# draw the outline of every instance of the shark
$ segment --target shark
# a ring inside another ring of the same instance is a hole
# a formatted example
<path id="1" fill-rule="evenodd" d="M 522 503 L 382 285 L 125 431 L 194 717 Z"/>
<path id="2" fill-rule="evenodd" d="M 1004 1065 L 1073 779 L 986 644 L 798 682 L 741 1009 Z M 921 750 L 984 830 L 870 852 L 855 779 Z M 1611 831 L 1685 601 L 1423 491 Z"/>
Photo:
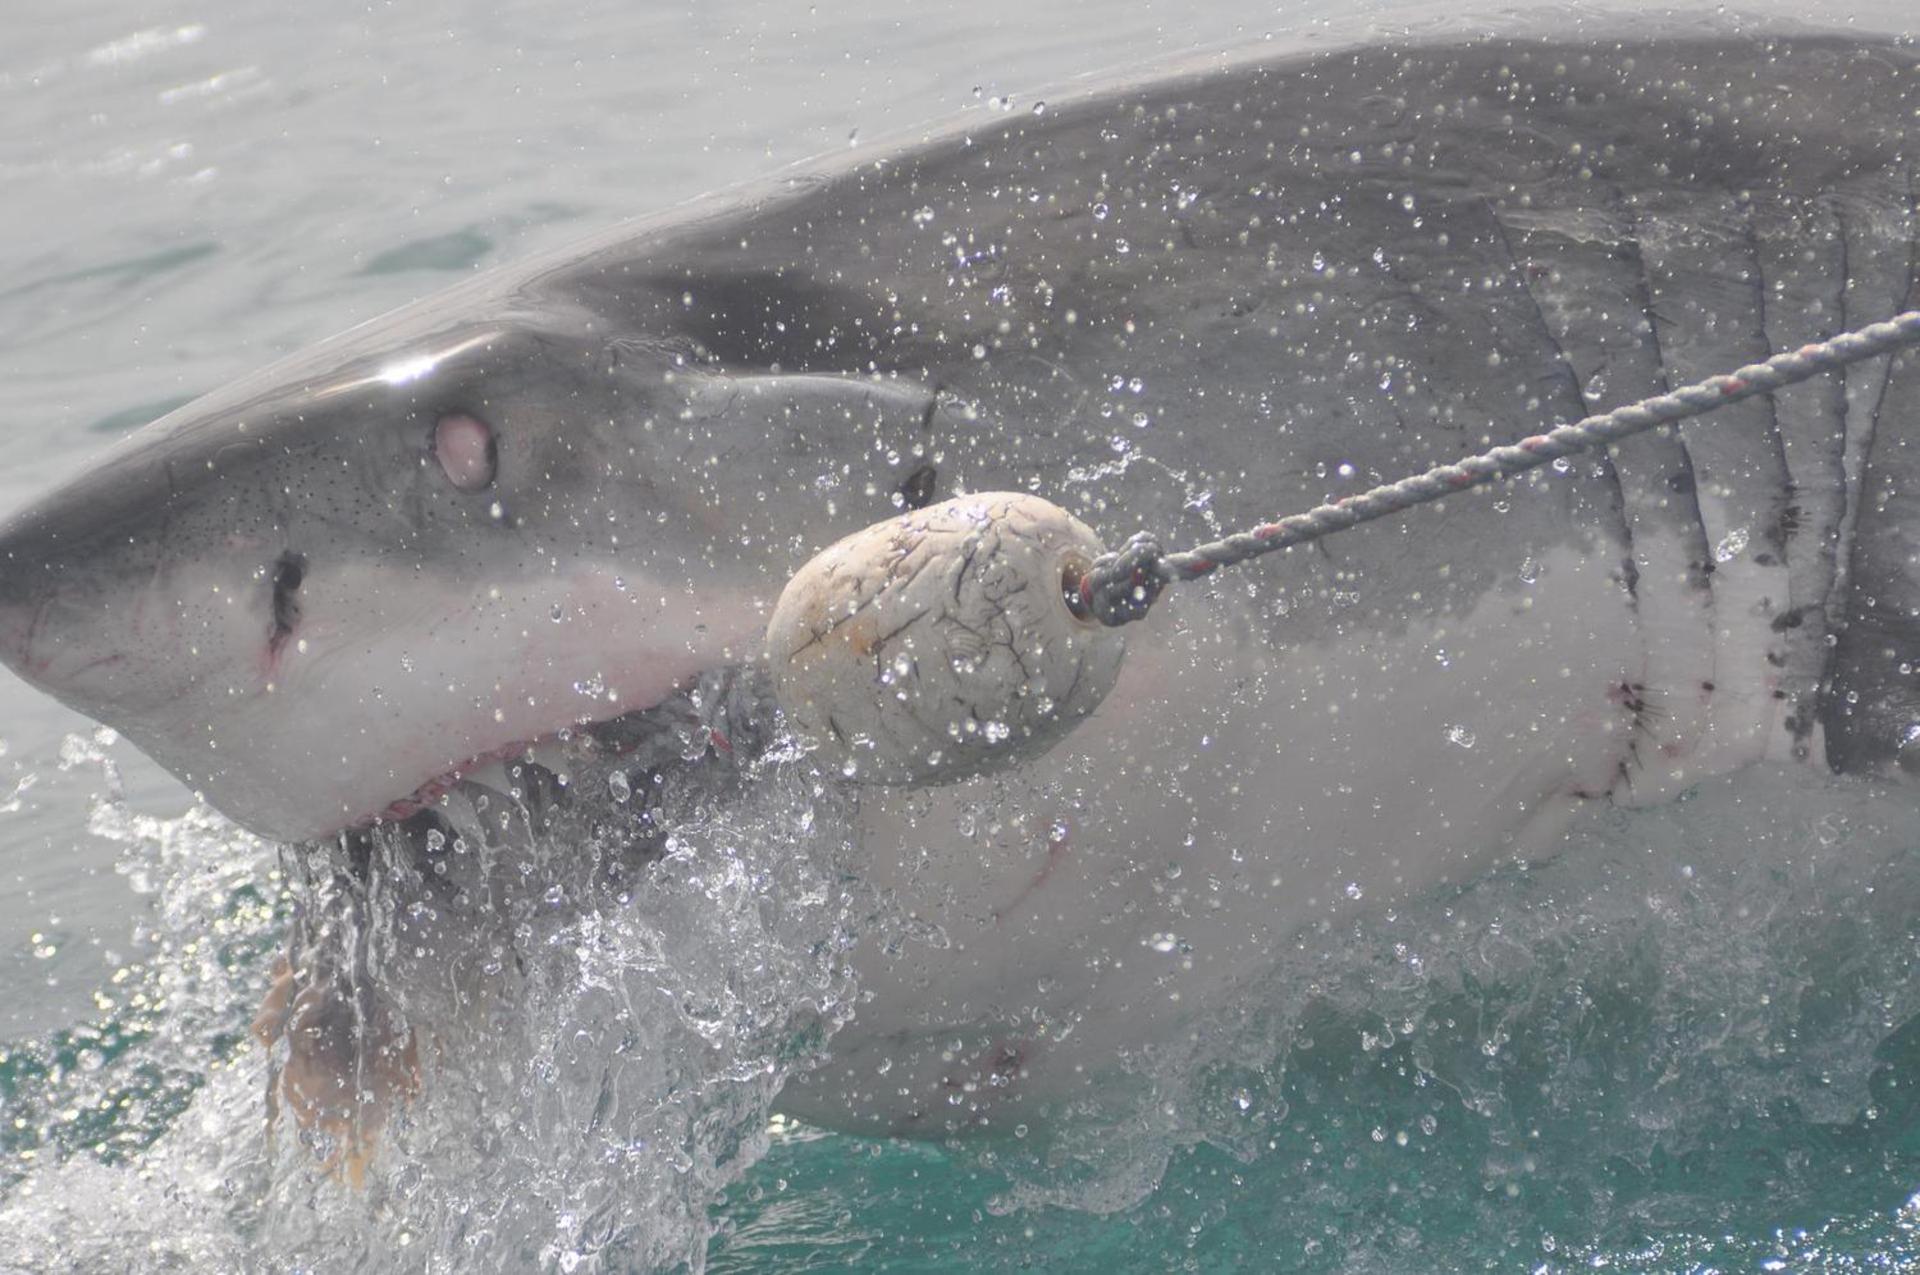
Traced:
<path id="1" fill-rule="evenodd" d="M 1911 47 L 1855 34 L 1620 29 L 1271 47 L 1099 82 L 1022 111 L 917 132 L 628 223 L 569 249 L 483 274 L 198 399 L 138 432 L 0 526 L 0 660 L 30 684 L 113 727 L 240 827 L 295 846 L 340 846 L 380 828 L 426 827 L 462 784 L 520 793 L 501 768 L 562 772 L 561 743 L 611 739 L 758 655 L 771 606 L 791 573 L 825 544 L 905 510 L 973 491 L 1044 495 L 1115 542 L 1141 527 L 1190 544 L 1893 314 L 1919 302 L 1914 174 L 1920 131 L 1920 58 Z M 1665 802 L 1705 778 L 1766 765 L 1904 781 L 1920 756 L 1920 457 L 1908 443 L 1920 399 L 1920 359 L 1894 356 L 1189 586 L 1138 625 L 1108 701 L 1053 750 L 994 777 L 860 793 L 854 871 L 946 940 L 855 952 L 863 1002 L 782 1104 L 829 1126 L 910 1133 L 1007 1126 L 1081 1096 L 1115 1065 L 1246 992 L 1273 957 L 1366 910 L 1470 879 L 1503 857 L 1549 855 L 1582 809 Z M 268 1005 L 278 1021 L 331 1004 L 296 944 Z M 389 1097 L 404 1100 L 421 1059 L 393 1024 Z M 711 719 L 709 758 L 735 745 Z"/>

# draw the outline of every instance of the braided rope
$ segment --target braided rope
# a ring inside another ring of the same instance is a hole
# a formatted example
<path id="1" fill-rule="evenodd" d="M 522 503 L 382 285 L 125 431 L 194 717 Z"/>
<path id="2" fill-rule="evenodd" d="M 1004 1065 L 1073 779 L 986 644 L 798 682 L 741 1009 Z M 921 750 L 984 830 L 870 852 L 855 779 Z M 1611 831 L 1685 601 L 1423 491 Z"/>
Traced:
<path id="1" fill-rule="evenodd" d="M 1069 602 L 1076 611 L 1115 626 L 1143 617 L 1162 590 L 1172 582 L 1201 578 L 1216 570 L 1515 475 L 1589 449 L 1610 445 L 1660 426 L 1708 413 L 1722 406 L 1789 386 L 1885 353 L 1920 344 L 1919 309 L 1740 368 L 1734 372 L 1624 406 L 1389 483 L 1180 552 L 1163 552 L 1151 533 L 1137 533 L 1118 551 L 1104 555 L 1082 576 Z"/>

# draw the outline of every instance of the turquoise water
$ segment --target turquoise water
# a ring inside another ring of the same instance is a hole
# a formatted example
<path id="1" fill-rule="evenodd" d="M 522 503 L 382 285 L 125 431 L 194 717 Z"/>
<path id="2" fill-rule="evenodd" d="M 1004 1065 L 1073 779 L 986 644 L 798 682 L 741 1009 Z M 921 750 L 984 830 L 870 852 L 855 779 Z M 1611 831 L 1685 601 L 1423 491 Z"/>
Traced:
<path id="1" fill-rule="evenodd" d="M 0 1249 L 0 1270 L 457 1269 L 515 1250 L 553 1268 L 700 1265 L 720 1270 L 1920 1270 L 1920 977 L 1920 841 L 1909 808 L 1866 789 L 1772 774 L 1704 788 L 1669 809 L 1595 816 L 1550 863 L 1507 866 L 1449 896 L 1373 913 L 1283 951 L 1235 1020 L 1201 1023 L 1057 1131 L 951 1143 L 863 1140 L 767 1122 L 764 1078 L 809 1062 L 828 1027 L 781 1018 L 722 1049 L 744 1077 L 733 1104 L 662 1106 L 660 1143 L 611 1164 L 569 1118 L 584 1085 L 554 1024 L 601 1023 L 567 955 L 527 1008 L 526 1069 L 499 1083 L 528 1106 L 486 1159 L 446 1137 L 458 1111 L 430 1094 L 367 1198 L 343 1191 L 291 1137 L 265 1135 L 263 1059 L 246 1032 L 300 883 L 275 851 L 224 826 L 137 757 L 9 680 L 0 687 Z M 0 64 L 0 171 L 10 195 L 0 255 L 0 508 L 76 468 L 91 448 L 262 362 L 485 266 L 907 120 L 939 118 L 1092 71 L 1315 25 L 1330 5 L 1111 6 L 1058 2 L 827 9 L 735 4 L 682 9 L 525 5 L 262 15 L 237 5 L 16 5 Z M 666 978 L 645 953 L 665 935 L 685 970 L 727 960 L 745 926 L 788 973 L 840 993 L 816 935 L 848 922 L 846 905 L 789 906 L 818 882 L 778 871 L 697 917 L 670 906 L 717 886 L 681 880 L 610 949 L 627 975 Z M 779 809 L 695 849 L 709 867 L 774 858 L 790 841 Z M 518 1231 L 483 1248 L 471 1217 L 519 1191 Z M 693 1058 L 682 1022 L 646 1024 L 656 1061 Z M 1845 15 L 1885 27 L 1902 19 L 1889 4 Z M 596 1218 L 623 1238 L 596 1252 Z"/>

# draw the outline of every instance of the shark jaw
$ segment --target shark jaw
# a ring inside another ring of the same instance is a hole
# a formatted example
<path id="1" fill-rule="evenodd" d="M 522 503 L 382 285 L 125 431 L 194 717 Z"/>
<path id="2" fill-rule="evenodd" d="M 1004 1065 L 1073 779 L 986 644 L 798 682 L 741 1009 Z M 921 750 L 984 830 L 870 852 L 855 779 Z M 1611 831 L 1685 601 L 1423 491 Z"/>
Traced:
<path id="1" fill-rule="evenodd" d="M 426 808 L 457 783 L 519 758 L 618 747 L 624 720 L 653 709 L 708 671 L 750 660 L 758 654 L 761 603 L 743 591 L 723 586 L 667 588 L 640 572 L 582 559 L 529 579 L 484 583 L 434 581 L 419 573 L 313 564 L 301 582 L 299 615 L 278 614 L 269 626 L 240 606 L 196 612 L 171 601 L 178 596 L 220 596 L 225 583 L 213 572 L 177 573 L 88 631 L 49 622 L 29 644 L 22 670 L 72 702 L 115 704 L 111 719 L 124 736 L 246 830 L 283 843 L 307 842 Z M 129 685 L 170 676 L 180 693 L 133 701 Z"/>

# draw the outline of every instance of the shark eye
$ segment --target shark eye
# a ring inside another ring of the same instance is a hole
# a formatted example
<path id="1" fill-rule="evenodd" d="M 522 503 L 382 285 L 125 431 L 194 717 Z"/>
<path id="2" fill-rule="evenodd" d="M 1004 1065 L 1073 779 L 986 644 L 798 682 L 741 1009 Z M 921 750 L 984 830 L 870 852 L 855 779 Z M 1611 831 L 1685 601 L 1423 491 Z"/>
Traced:
<path id="1" fill-rule="evenodd" d="M 476 417 L 462 413 L 454 413 L 439 418 L 433 436 L 433 453 L 444 474 L 455 487 L 464 491 L 478 491 L 490 485 L 496 476 L 498 455 L 495 438 L 490 428 Z"/>

